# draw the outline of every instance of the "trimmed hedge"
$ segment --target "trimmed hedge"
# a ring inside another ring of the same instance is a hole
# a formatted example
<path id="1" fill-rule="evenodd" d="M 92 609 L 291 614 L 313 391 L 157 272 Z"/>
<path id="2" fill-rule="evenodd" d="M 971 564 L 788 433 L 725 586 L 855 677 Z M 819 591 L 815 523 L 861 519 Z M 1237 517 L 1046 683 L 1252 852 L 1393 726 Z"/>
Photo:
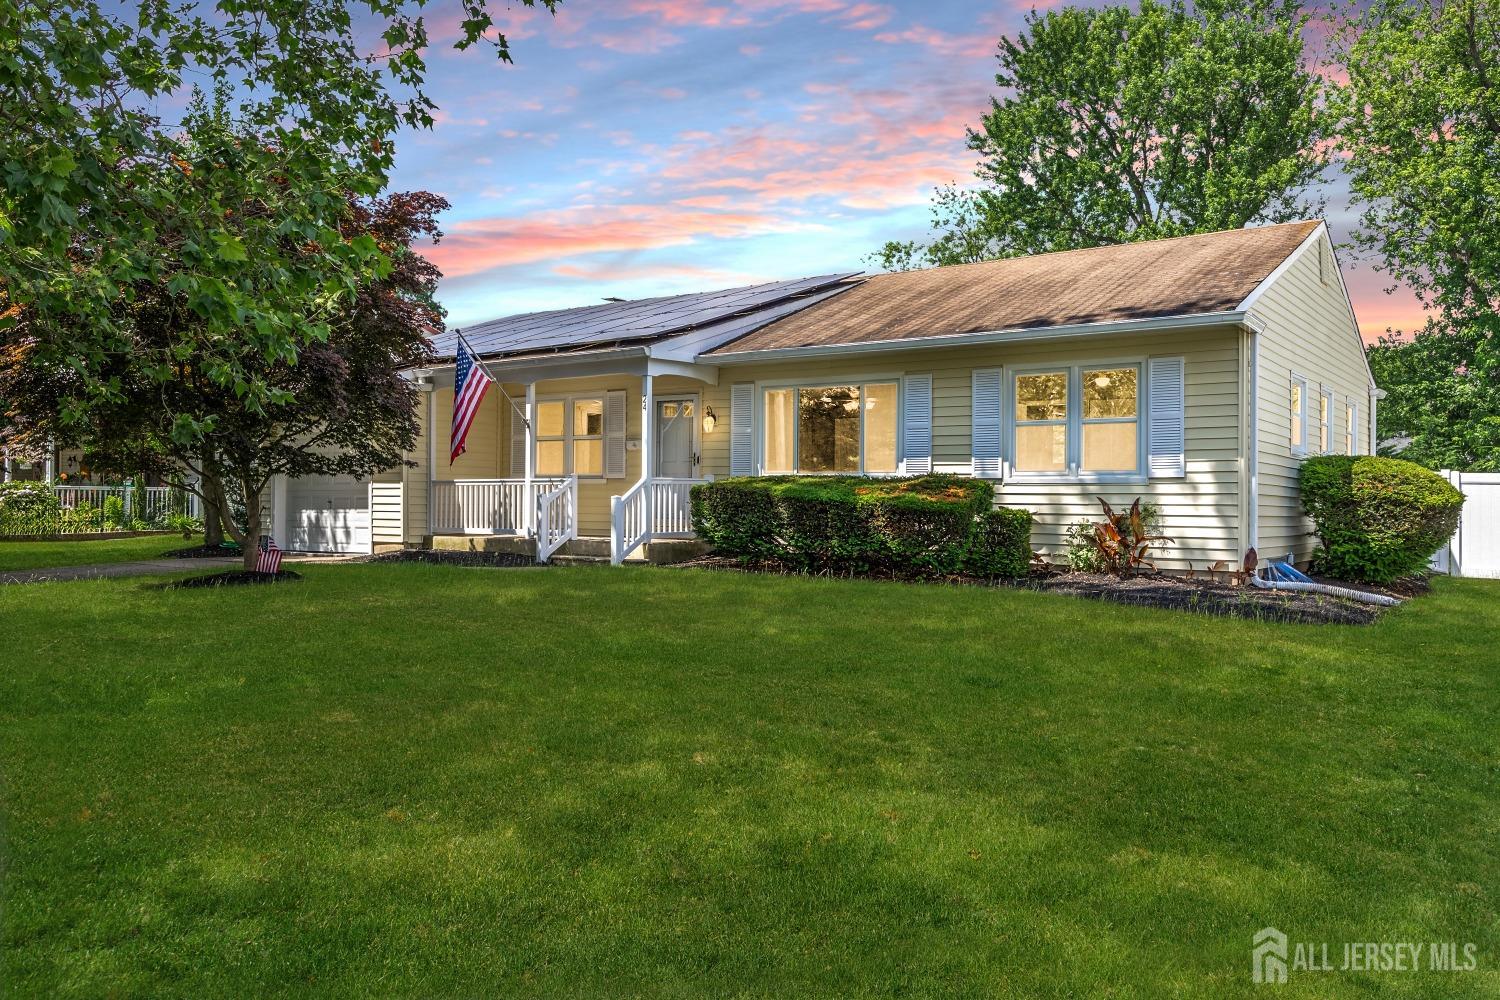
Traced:
<path id="1" fill-rule="evenodd" d="M 939 576 L 965 571 L 983 575 L 1024 575 L 1030 559 L 1028 512 L 999 512 L 1002 518 L 992 518 L 993 487 L 986 481 L 948 475 L 932 475 L 905 479 L 875 479 L 860 477 L 758 477 L 725 479 L 693 487 L 691 497 L 694 531 L 719 553 L 747 560 L 777 561 L 803 571 L 869 572 L 876 569 L 902 575 Z M 1020 532 L 1016 515 L 1025 515 L 1025 530 Z"/>
<path id="2" fill-rule="evenodd" d="M 1304 508 L 1314 521 L 1323 547 L 1313 561 L 1317 571 L 1336 578 L 1381 583 L 1424 570 L 1430 558 L 1455 532 L 1465 497 L 1439 474 L 1409 461 L 1369 456 L 1322 456 L 1306 460 L 1301 467 L 1301 495 Z"/>

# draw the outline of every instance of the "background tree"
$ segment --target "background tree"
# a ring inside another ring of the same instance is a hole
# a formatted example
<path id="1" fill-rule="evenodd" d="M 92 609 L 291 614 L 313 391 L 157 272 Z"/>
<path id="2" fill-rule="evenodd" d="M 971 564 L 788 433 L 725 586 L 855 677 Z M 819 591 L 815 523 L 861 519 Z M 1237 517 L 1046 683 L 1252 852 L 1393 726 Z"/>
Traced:
<path id="1" fill-rule="evenodd" d="M 1448 330 L 1434 323 L 1410 339 L 1400 336 L 1385 336 L 1367 352 L 1375 380 L 1387 393 L 1376 412 L 1381 439 L 1402 439 L 1403 447 L 1382 450 L 1433 469 L 1456 469 L 1466 471 L 1500 471 L 1500 381 L 1475 364 L 1483 345 L 1474 326 Z"/>
<path id="2" fill-rule="evenodd" d="M 968 141 L 981 158 L 976 189 L 941 189 L 934 202 L 932 242 L 890 242 L 875 258 L 889 269 L 948 264 L 1213 231 L 1304 217 L 1318 210 L 1303 197 L 1323 172 L 1321 79 L 1306 67 L 1302 32 L 1309 19 L 1295 0 L 1145 2 L 1140 7 L 1068 8 L 1029 16 L 1022 34 L 1000 39 L 998 85 L 1003 90 Z"/>
<path id="3" fill-rule="evenodd" d="M 143 283 L 133 291 L 129 317 L 117 317 L 117 328 L 130 333 L 129 354 L 98 371 L 113 387 L 108 402 L 83 409 L 83 418 L 69 421 L 35 414 L 63 414 L 90 391 L 90 380 L 53 356 L 44 361 L 45 343 L 25 337 L 0 356 L 0 395 L 14 411 L 33 415 L 24 426 L 24 436 L 49 436 L 82 444 L 92 462 L 160 474 L 186 469 L 200 476 L 199 496 L 223 512 L 222 527 L 244 546 L 245 569 L 253 568 L 256 540 L 263 532 L 259 503 L 247 503 L 244 526 L 229 518 L 227 494 L 259 498 L 274 475 L 344 474 L 362 476 L 400 464 L 417 439 L 417 391 L 401 373 L 428 360 L 428 336 L 441 325 L 443 315 L 433 298 L 440 275 L 435 266 L 409 248 L 418 240 L 438 240 L 437 215 L 449 206 L 441 197 L 421 192 L 353 202 L 346 215 L 344 239 L 371 238 L 391 265 L 380 277 L 363 285 L 329 323 L 326 339 L 308 343 L 295 358 L 265 357 L 249 344 L 240 344 L 234 361 L 268 387 L 266 401 L 256 406 L 179 348 L 186 339 L 203 335 L 203 320 L 171 282 Z M 186 421 L 200 428 L 191 440 L 175 432 Z"/>
<path id="4" fill-rule="evenodd" d="M 72 338 L 67 361 L 82 386 L 66 418 L 116 403 L 113 381 L 135 335 L 126 324 L 137 291 L 165 286 L 199 321 L 179 328 L 194 334 L 174 347 L 195 357 L 206 375 L 252 410 L 276 403 L 259 357 L 293 362 L 303 347 L 326 337 L 328 321 L 383 266 L 367 242 L 343 240 L 349 192 L 370 197 L 384 186 L 398 127 L 431 127 L 433 105 L 424 92 L 428 39 L 422 15 L 427 0 L 147 0 L 123 5 L 92 0 L 21 0 L 0 4 L 0 291 L 23 312 L 32 338 Z M 218 112 L 239 132 L 259 139 L 205 157 L 200 130 L 192 121 L 161 121 L 155 109 L 177 105 L 189 80 L 218 90 Z M 495 32 L 484 0 L 462 0 L 458 48 L 487 44 L 507 60 L 507 41 Z M 204 430 L 202 424 L 183 420 L 172 431 L 182 445 Z M 20 312 L 0 311 L 0 333 L 20 320 Z M 141 367 L 130 376 L 166 375 L 167 369 Z M 526 5 L 554 8 L 557 0 L 520 0 Z"/>
<path id="5" fill-rule="evenodd" d="M 1500 222 L 1500 6 L 1489 0 L 1456 0 L 1452 2 L 1378 0 L 1367 9 L 1353 8 L 1346 17 L 1339 51 L 1349 79 L 1341 94 L 1341 143 L 1354 200 L 1362 212 L 1354 243 L 1388 274 L 1414 288 L 1433 318 L 1409 346 L 1388 339 L 1370 353 L 1378 383 L 1391 394 L 1378 411 L 1381 436 L 1409 436 L 1413 443 L 1403 455 L 1436 467 L 1481 470 L 1500 468 Z"/>

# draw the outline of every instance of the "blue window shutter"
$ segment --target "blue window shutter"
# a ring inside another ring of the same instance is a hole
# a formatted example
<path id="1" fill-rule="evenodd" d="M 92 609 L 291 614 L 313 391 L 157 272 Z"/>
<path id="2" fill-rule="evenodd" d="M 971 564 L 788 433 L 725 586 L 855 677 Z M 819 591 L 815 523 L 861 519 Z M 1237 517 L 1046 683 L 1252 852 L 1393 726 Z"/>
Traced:
<path id="1" fill-rule="evenodd" d="M 753 435 L 754 383 L 736 383 L 731 388 L 731 451 L 730 472 L 731 476 L 749 476 L 754 474 Z"/>
<path id="2" fill-rule="evenodd" d="M 1149 475 L 1153 478 L 1185 477 L 1186 473 L 1185 450 L 1185 359 L 1181 357 L 1157 357 L 1148 360 Z"/>
<path id="3" fill-rule="evenodd" d="M 904 376 L 903 385 L 903 471 L 910 475 L 920 475 L 932 472 L 932 376 L 928 374 Z"/>
<path id="4" fill-rule="evenodd" d="M 971 446 L 972 462 L 972 474 L 977 477 L 998 478 L 1002 475 L 1001 461 L 1002 451 L 1002 371 L 998 369 L 977 369 L 972 372 Z"/>

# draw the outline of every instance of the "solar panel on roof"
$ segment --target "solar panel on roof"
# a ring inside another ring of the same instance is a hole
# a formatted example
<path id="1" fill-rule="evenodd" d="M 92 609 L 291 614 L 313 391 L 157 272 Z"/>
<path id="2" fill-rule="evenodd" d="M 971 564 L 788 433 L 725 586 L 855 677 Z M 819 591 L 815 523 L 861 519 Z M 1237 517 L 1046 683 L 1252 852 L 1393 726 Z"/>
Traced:
<path id="1" fill-rule="evenodd" d="M 619 342 L 651 340 L 730 319 L 741 314 L 757 311 L 844 281 L 853 274 L 834 274 L 714 291 L 600 304 L 569 309 L 520 314 L 476 324 L 462 330 L 466 340 L 478 353 L 488 356 L 587 347 Z M 446 332 L 433 338 L 436 355 L 452 356 L 455 337 Z"/>

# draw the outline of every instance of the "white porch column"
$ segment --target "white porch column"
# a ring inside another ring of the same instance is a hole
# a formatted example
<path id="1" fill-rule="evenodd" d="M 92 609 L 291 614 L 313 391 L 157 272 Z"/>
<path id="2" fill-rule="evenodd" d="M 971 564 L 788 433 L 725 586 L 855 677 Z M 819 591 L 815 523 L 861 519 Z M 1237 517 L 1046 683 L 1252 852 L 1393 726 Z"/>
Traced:
<path id="1" fill-rule="evenodd" d="M 427 390 L 427 419 L 426 423 L 427 453 L 427 515 L 426 536 L 429 541 L 424 544 L 432 545 L 431 540 L 435 533 L 435 492 L 437 447 L 436 443 L 437 397 L 435 386 L 429 386 Z"/>
<path id="2" fill-rule="evenodd" d="M 527 382 L 524 413 L 525 427 L 524 483 L 523 494 L 525 498 L 523 528 L 527 536 L 535 536 L 536 500 L 533 488 L 533 481 L 535 477 L 536 442 L 536 389 L 535 382 Z"/>
<path id="3" fill-rule="evenodd" d="M 3 476 L 3 482 L 10 482 L 12 478 L 11 463 L 10 455 L 8 447 L 3 448 L 3 459 L 0 459 L 0 463 L 3 463 L 3 469 L 0 469 L 0 476 Z"/>
<path id="4" fill-rule="evenodd" d="M 654 454 L 655 450 L 654 431 L 654 400 L 653 377 L 649 370 L 642 376 L 642 419 L 641 448 L 642 480 L 654 478 Z"/>
<path id="5" fill-rule="evenodd" d="M 54 443 L 48 440 L 44 466 L 44 476 L 46 482 L 51 483 L 56 479 L 56 449 Z"/>

